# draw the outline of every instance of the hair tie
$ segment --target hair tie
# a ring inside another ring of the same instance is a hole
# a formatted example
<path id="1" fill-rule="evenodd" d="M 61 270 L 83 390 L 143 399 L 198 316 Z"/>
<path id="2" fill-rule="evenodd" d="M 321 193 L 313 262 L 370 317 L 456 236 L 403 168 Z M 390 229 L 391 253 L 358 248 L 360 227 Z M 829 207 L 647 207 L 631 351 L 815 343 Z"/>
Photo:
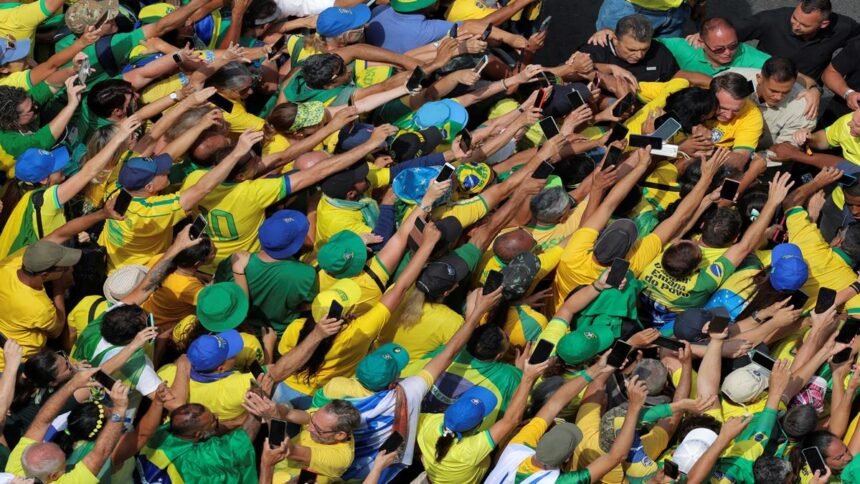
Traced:
<path id="1" fill-rule="evenodd" d="M 445 437 L 454 437 L 458 442 L 462 440 L 463 437 L 461 432 L 456 432 L 445 427 L 443 427 L 442 432 L 442 436 Z"/>
<path id="2" fill-rule="evenodd" d="M 752 208 L 750 211 L 750 221 L 753 222 L 760 216 L 760 213 L 758 209 Z"/>

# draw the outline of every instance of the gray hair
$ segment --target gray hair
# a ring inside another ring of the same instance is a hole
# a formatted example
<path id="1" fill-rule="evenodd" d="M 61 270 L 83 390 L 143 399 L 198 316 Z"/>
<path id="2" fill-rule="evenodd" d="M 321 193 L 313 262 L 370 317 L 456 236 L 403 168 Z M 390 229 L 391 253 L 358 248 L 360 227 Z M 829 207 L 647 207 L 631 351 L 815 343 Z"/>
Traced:
<path id="1" fill-rule="evenodd" d="M 361 415 L 357 408 L 351 403 L 345 400 L 335 399 L 330 402 L 322 408 L 336 415 L 337 421 L 334 430 L 351 434 L 361 426 Z"/>
<path id="2" fill-rule="evenodd" d="M 254 78 L 250 70 L 243 64 L 235 61 L 227 64 L 213 74 L 208 80 L 207 85 L 213 86 L 218 89 L 239 90 L 250 84 L 254 84 Z"/>
<path id="3" fill-rule="evenodd" d="M 618 21 L 615 32 L 617 38 L 627 35 L 632 36 L 637 42 L 651 42 L 654 31 L 653 26 L 646 16 L 639 14 L 634 14 L 622 18 Z"/>
<path id="4" fill-rule="evenodd" d="M 553 187 L 542 191 L 533 197 L 530 203 L 530 209 L 539 223 L 557 223 L 572 203 L 570 197 L 563 187 Z"/>
<path id="5" fill-rule="evenodd" d="M 56 472 L 64 470 L 65 466 L 66 457 L 64 453 L 57 444 L 37 442 L 27 447 L 22 454 L 21 459 L 22 466 L 27 476 L 36 478 L 43 482 L 48 481 L 50 476 Z"/>

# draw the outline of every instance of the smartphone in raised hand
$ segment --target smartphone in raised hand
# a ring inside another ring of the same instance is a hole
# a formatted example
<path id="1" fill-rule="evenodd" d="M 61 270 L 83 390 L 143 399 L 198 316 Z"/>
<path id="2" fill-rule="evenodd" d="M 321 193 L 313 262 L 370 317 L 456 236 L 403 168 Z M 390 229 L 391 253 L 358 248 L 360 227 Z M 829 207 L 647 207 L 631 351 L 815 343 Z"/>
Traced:
<path id="1" fill-rule="evenodd" d="M 260 364 L 255 358 L 250 364 L 249 366 L 249 370 L 255 379 L 259 377 L 259 375 L 263 374 L 264 372 L 263 368 Z"/>
<path id="2" fill-rule="evenodd" d="M 119 215 L 124 216 L 129 207 L 133 197 L 127 190 L 123 189 L 119 191 L 115 204 L 114 209 Z"/>
<path id="3" fill-rule="evenodd" d="M 655 136 L 647 136 L 641 135 L 631 134 L 629 138 L 629 146 L 639 148 L 645 148 L 650 146 L 653 150 L 660 150 L 663 146 L 663 139 Z"/>
<path id="4" fill-rule="evenodd" d="M 755 349 L 754 351 L 750 353 L 750 357 L 751 361 L 768 370 L 772 372 L 775 362 L 772 358 L 765 354 Z"/>
<path id="5" fill-rule="evenodd" d="M 482 291 L 483 295 L 487 295 L 497 290 L 503 283 L 503 274 L 499 271 L 491 270 L 488 274 L 485 282 L 483 286 Z"/>
<path id="6" fill-rule="evenodd" d="M 684 348 L 684 344 L 676 340 L 662 336 L 659 336 L 654 342 L 655 345 L 660 346 L 667 349 L 671 351 L 678 351 L 683 348 Z"/>
<path id="7" fill-rule="evenodd" d="M 404 440 L 404 438 L 402 434 L 396 431 L 395 431 L 386 439 L 380 447 L 380 451 L 385 451 L 386 453 L 390 453 L 396 451 L 400 447 Z"/>
<path id="8" fill-rule="evenodd" d="M 709 323 L 709 328 L 708 330 L 710 334 L 719 334 L 723 332 L 727 328 L 731 318 L 718 314 L 712 314 L 712 318 Z"/>
<path id="9" fill-rule="evenodd" d="M 720 190 L 720 198 L 724 200 L 730 201 L 734 201 L 740 186 L 740 181 L 726 178 L 723 183 Z"/>
<path id="10" fill-rule="evenodd" d="M 337 301 L 332 300 L 329 311 L 327 316 L 329 319 L 333 319 L 338 320 L 342 319 L 343 313 L 343 306 Z"/>
<path id="11" fill-rule="evenodd" d="M 437 176 L 435 180 L 438 183 L 442 183 L 450 179 L 455 170 L 455 167 L 449 163 L 445 163 Z"/>
<path id="12" fill-rule="evenodd" d="M 268 436 L 270 448 L 275 448 L 281 445 L 281 444 L 285 439 L 287 435 L 287 421 L 276 419 L 271 419 L 269 422 L 269 434 Z"/>
<path id="13" fill-rule="evenodd" d="M 633 93 L 628 93 L 625 97 L 612 108 L 612 114 L 618 119 L 633 107 L 635 102 L 635 98 Z"/>
<path id="14" fill-rule="evenodd" d="M 234 106 L 233 102 L 227 99 L 221 95 L 216 93 L 209 97 L 208 101 L 210 102 L 223 111 L 228 113 L 232 113 Z"/>
<path id="15" fill-rule="evenodd" d="M 191 226 L 189 230 L 189 237 L 193 240 L 199 238 L 203 233 L 207 225 L 207 221 L 202 215 L 198 215 L 195 219 Z"/>
<path id="16" fill-rule="evenodd" d="M 608 285 L 614 288 L 618 288 L 621 284 L 627 274 L 630 265 L 628 261 L 620 258 L 615 258 L 610 267 L 606 282 Z"/>
<path id="17" fill-rule="evenodd" d="M 620 164 L 623 151 L 619 147 L 613 146 L 609 148 L 606 158 L 604 162 L 602 170 L 607 170 L 611 168 Z"/>
<path id="18" fill-rule="evenodd" d="M 559 134 L 559 129 L 555 121 L 552 117 L 547 117 L 540 120 L 539 124 L 544 134 L 547 139 L 551 139 Z"/>
<path id="19" fill-rule="evenodd" d="M 612 129 L 609 137 L 607 143 L 612 143 L 616 141 L 619 141 L 627 137 L 629 130 L 627 127 L 620 123 L 616 123 Z"/>
<path id="20" fill-rule="evenodd" d="M 607 365 L 619 369 L 622 367 L 633 347 L 625 341 L 617 340 L 613 345 L 607 360 Z"/>
<path id="21" fill-rule="evenodd" d="M 820 451 L 817 447 L 807 447 L 802 450 L 802 454 L 813 475 L 820 470 L 820 475 L 826 474 L 827 470 L 826 463 Z"/>
<path id="22" fill-rule="evenodd" d="M 546 340 L 542 339 L 538 341 L 538 343 L 529 359 L 529 364 L 536 365 L 544 362 L 549 359 L 551 353 L 554 347 L 554 344 Z"/>
<path id="23" fill-rule="evenodd" d="M 567 98 L 573 110 L 577 109 L 585 103 L 585 102 L 582 96 L 578 91 L 575 90 L 568 93 Z"/>
<path id="24" fill-rule="evenodd" d="M 116 380 L 102 370 L 100 370 L 94 374 L 93 377 L 96 381 L 108 391 L 110 391 L 115 384 Z"/>
<path id="25" fill-rule="evenodd" d="M 426 75 L 424 70 L 417 66 L 407 81 L 406 87 L 409 92 L 415 92 L 420 90 L 422 81 L 425 79 Z"/>
<path id="26" fill-rule="evenodd" d="M 826 311 L 835 304 L 836 296 L 837 295 L 836 291 L 830 288 L 825 287 L 821 287 L 818 292 L 815 309 L 815 313 L 820 314 Z"/>
<path id="27" fill-rule="evenodd" d="M 493 28 L 493 24 L 489 23 L 483 32 L 481 36 L 481 40 L 486 42 L 489 38 L 492 32 Z"/>
<path id="28" fill-rule="evenodd" d="M 547 179 L 554 171 L 554 166 L 548 160 L 543 160 L 536 170 L 532 173 L 532 178 L 536 179 L 543 180 Z"/>

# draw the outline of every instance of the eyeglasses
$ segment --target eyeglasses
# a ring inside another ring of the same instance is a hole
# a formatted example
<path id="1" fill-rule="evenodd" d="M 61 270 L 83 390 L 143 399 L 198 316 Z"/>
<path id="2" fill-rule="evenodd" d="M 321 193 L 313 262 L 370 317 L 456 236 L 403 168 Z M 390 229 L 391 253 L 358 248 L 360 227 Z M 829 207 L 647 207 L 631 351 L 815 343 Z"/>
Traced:
<path id="1" fill-rule="evenodd" d="M 709 46 L 703 42 L 703 44 L 711 51 L 716 54 L 722 54 L 728 51 L 736 51 L 739 46 L 739 42 L 736 41 L 731 44 L 725 46 L 721 46 L 713 48 Z"/>
<path id="2" fill-rule="evenodd" d="M 336 433 L 339 431 L 337 430 L 322 430 L 311 418 L 310 423 L 311 427 L 312 426 L 314 431 L 318 434 L 324 435 L 327 434 Z"/>
<path id="3" fill-rule="evenodd" d="M 331 81 L 333 81 L 339 77 L 345 74 L 347 68 L 345 63 L 341 63 L 339 68 L 337 72 L 332 75 Z"/>

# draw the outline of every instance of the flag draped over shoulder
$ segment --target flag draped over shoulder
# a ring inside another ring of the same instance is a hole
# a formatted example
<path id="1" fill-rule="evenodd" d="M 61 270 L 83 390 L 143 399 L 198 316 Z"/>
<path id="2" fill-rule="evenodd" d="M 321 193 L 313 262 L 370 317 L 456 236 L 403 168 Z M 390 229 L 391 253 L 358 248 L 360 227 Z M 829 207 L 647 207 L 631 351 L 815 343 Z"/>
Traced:
<path id="1" fill-rule="evenodd" d="M 77 340 L 72 353 L 72 359 L 78 361 L 87 361 L 94 367 L 99 366 L 106 360 L 105 357 L 109 352 L 120 347 L 105 344 L 100 351 L 97 351 L 99 344 L 102 340 L 101 331 L 102 317 L 99 317 L 88 324 Z M 142 348 L 135 351 L 122 367 L 110 376 L 121 380 L 128 386 L 135 388 L 146 365 L 146 355 Z"/>

